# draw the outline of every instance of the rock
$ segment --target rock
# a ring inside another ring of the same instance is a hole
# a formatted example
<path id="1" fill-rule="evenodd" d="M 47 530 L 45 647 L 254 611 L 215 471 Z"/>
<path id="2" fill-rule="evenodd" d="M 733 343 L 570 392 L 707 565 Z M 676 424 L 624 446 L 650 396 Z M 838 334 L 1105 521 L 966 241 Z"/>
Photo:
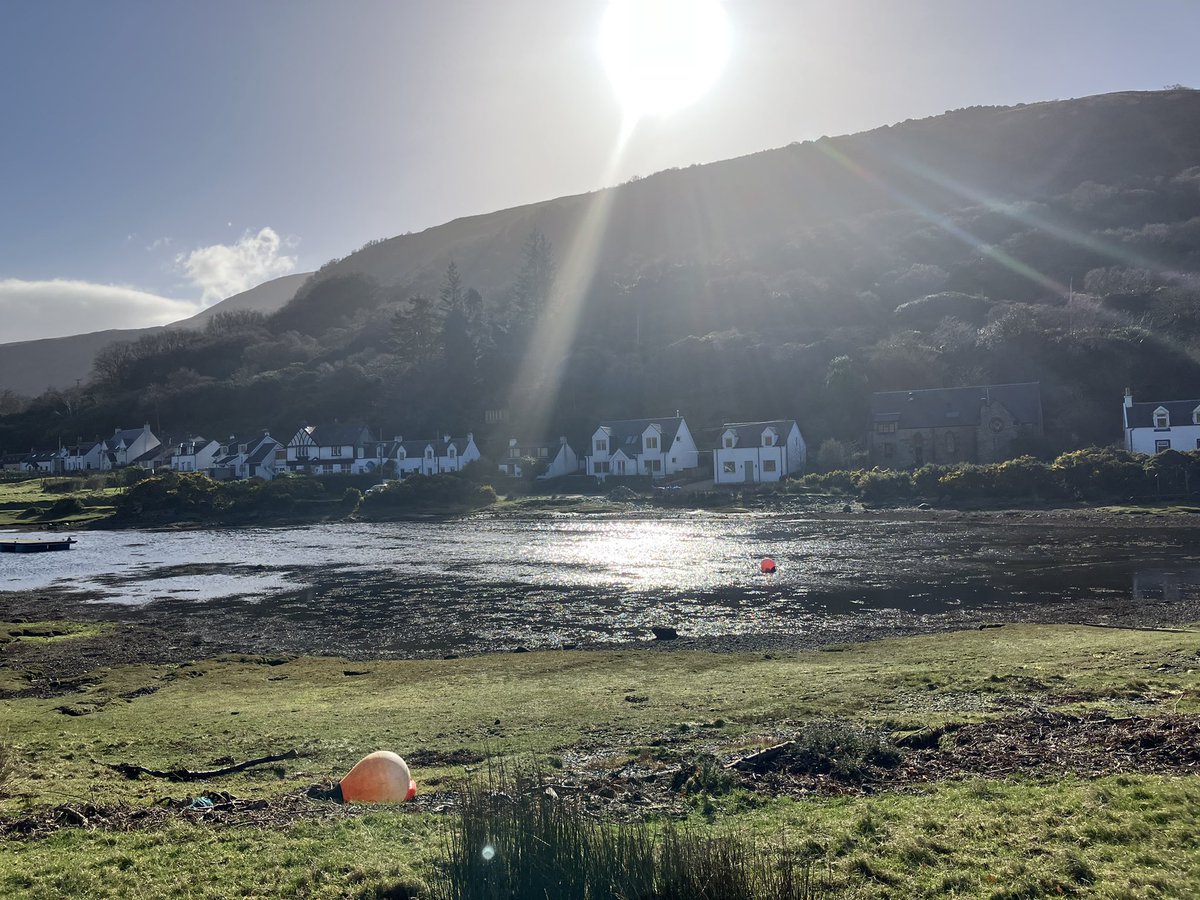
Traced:
<path id="1" fill-rule="evenodd" d="M 853 510 L 851 504 L 845 504 L 842 508 L 842 513 L 851 513 Z"/>
<path id="2" fill-rule="evenodd" d="M 673 627 L 667 626 L 651 626 L 651 630 L 656 641 L 673 640 L 679 637 L 677 630 Z"/>

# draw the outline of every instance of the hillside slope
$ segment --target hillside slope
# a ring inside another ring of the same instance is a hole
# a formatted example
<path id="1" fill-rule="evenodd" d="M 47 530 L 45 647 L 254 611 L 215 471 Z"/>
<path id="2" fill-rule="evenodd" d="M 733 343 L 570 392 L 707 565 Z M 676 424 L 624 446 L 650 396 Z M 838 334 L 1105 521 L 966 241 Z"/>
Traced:
<path id="1" fill-rule="evenodd" d="M 93 361 L 100 350 L 116 341 L 131 341 L 167 328 L 202 328 L 216 315 L 222 312 L 253 311 L 269 314 L 286 304 L 311 273 L 284 276 L 262 284 L 220 302 L 187 319 L 167 325 L 136 329 L 114 329 L 56 338 L 0 344 L 0 387 L 24 396 L 35 396 L 50 388 L 65 388 L 90 378 Z"/>
<path id="2" fill-rule="evenodd" d="M 1129 92 L 1006 108 L 982 107 L 659 174 L 602 191 L 461 219 L 418 233 L 375 242 L 318 270 L 268 322 L 133 346 L 69 410 L 48 399 L 0 420 L 0 448 L 110 430 L 113 422 L 156 420 L 166 429 L 217 434 L 262 427 L 290 434 L 300 421 L 360 420 L 388 434 L 482 430 L 486 411 L 508 410 L 505 427 L 551 434 L 588 434 L 596 421 L 682 411 L 694 426 L 796 416 L 813 448 L 826 439 L 861 440 L 871 391 L 1040 381 L 1048 441 L 1044 451 L 1119 439 L 1121 390 L 1130 386 L 1138 397 L 1195 397 L 1200 385 L 1200 91 Z"/>

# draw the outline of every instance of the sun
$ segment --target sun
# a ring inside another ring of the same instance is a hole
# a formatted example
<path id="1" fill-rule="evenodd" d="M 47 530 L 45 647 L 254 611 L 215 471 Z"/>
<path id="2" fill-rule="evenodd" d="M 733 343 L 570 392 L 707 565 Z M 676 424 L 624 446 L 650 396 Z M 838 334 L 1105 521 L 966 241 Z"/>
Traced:
<path id="1" fill-rule="evenodd" d="M 671 114 L 695 102 L 711 88 L 722 71 L 729 54 L 729 28 L 727 18 L 719 0 L 611 0 L 603 19 L 599 41 L 600 55 L 627 117 L 633 119 Z"/>

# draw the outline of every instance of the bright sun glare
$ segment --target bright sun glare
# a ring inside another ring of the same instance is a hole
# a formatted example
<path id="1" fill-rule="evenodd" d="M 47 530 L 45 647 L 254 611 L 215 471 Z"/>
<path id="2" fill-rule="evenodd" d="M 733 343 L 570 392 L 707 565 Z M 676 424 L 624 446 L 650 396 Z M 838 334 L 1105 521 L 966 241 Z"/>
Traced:
<path id="1" fill-rule="evenodd" d="M 604 17 L 599 42 L 600 54 L 627 117 L 631 119 L 672 113 L 696 101 L 713 86 L 729 55 L 729 24 L 719 0 L 611 0 Z"/>

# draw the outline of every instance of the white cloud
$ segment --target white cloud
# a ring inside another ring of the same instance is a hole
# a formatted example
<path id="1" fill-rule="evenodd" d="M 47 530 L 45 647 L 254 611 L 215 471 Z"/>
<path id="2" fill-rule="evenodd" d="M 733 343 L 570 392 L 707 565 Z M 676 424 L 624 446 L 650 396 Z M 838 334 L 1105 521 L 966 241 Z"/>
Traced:
<path id="1" fill-rule="evenodd" d="M 268 280 L 288 274 L 295 270 L 298 261 L 293 256 L 281 255 L 283 242 L 275 231 L 269 227 L 264 227 L 256 234 L 247 231 L 236 244 L 215 244 L 176 256 L 176 264 L 202 292 L 202 303 L 207 306 Z"/>
<path id="2" fill-rule="evenodd" d="M 195 314 L 200 308 L 196 302 L 171 299 L 127 287 L 70 280 L 25 281 L 16 279 L 0 279 L 0 343 L 62 336 L 114 328 L 132 328 L 166 324 Z"/>

